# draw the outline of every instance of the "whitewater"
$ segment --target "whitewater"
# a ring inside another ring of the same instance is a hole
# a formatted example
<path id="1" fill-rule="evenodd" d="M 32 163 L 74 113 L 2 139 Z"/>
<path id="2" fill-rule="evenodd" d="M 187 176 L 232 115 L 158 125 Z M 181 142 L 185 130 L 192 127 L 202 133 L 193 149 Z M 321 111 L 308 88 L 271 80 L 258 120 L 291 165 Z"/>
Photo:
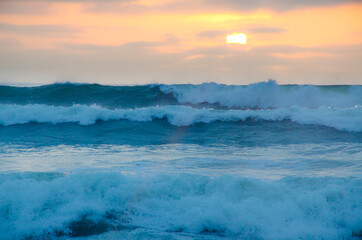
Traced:
<path id="1" fill-rule="evenodd" d="M 362 232 L 362 86 L 279 85 L 271 80 L 248 85 L 229 85 L 212 83 L 171 85 L 159 84 L 135 86 L 110 86 L 94 84 L 59 83 L 33 87 L 0 86 L 0 239 L 8 240 L 23 239 L 198 239 L 251 239 L 255 240 L 294 239 L 361 239 Z"/>

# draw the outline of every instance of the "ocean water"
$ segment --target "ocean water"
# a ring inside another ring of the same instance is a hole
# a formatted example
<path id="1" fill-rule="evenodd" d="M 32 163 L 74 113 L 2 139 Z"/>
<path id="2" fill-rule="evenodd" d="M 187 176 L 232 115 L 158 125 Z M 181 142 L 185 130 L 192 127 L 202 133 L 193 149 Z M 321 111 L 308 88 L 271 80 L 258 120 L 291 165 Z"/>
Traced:
<path id="1" fill-rule="evenodd" d="M 33 87 L 0 86 L 0 239 L 48 240 L 53 239 L 173 239 L 181 240 L 232 239 L 362 239 L 362 86 L 278 85 L 274 80 L 243 86 L 235 86 L 210 83 L 190 85 L 105 86 L 94 84 L 75 84 L 67 83 Z"/>

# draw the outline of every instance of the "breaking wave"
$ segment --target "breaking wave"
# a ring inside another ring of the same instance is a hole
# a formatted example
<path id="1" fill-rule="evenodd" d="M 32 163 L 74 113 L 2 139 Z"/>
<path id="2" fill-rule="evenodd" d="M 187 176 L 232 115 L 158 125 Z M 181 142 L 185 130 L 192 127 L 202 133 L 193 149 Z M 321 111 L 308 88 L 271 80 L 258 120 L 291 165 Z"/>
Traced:
<path id="1" fill-rule="evenodd" d="M 324 86 L 302 85 L 278 85 L 275 81 L 271 80 L 270 81 L 257 83 L 246 86 L 234 86 L 212 83 L 206 83 L 199 85 L 162 85 L 161 90 L 167 94 L 173 94 L 180 103 L 198 104 L 203 103 L 217 104 L 231 108 L 273 108 L 288 107 L 296 105 L 302 107 L 317 108 L 322 106 L 339 107 L 351 107 L 362 104 L 362 86 Z"/>
<path id="2" fill-rule="evenodd" d="M 56 124 L 70 122 L 85 125 L 95 124 L 99 120 L 105 121 L 114 120 L 124 120 L 146 122 L 155 119 L 167 119 L 170 124 L 177 126 L 187 126 L 198 123 L 209 123 L 217 121 L 244 121 L 248 120 L 257 121 L 280 121 L 289 120 L 296 123 L 321 125 L 336 128 L 334 129 L 358 132 L 362 132 L 362 106 L 343 108 L 320 107 L 316 109 L 312 108 L 304 108 L 296 106 L 286 108 L 249 110 L 232 109 L 226 110 L 218 110 L 207 108 L 195 108 L 187 106 L 172 105 L 129 109 L 109 109 L 94 105 L 89 106 L 85 105 L 75 105 L 70 107 L 41 105 L 36 104 L 24 105 L 0 104 L 0 124 L 5 126 L 17 124 L 26 124 L 31 122 Z"/>
<path id="3" fill-rule="evenodd" d="M 257 83 L 244 86 L 240 85 L 228 85 L 212 83 L 206 83 L 198 85 L 157 85 L 125 86 L 106 86 L 95 84 L 55 84 L 36 87 L 22 87 L 0 86 L 0 103 L 5 104 L 41 104 L 59 106 L 71 106 L 75 104 L 89 105 L 96 104 L 103 107 L 110 108 L 129 108 L 171 105 L 198 105 L 206 104 L 215 108 L 220 106 L 225 108 L 275 108 L 296 106 L 312 108 L 317 108 L 322 106 L 331 107 L 352 107 L 356 105 L 362 105 L 362 86 L 325 86 L 303 85 L 278 85 L 275 81 L 271 81 Z"/>
<path id="4" fill-rule="evenodd" d="M 310 178 L 290 177 L 279 180 L 261 180 L 231 176 L 212 177 L 188 174 L 143 176 L 123 175 L 119 173 L 104 172 L 102 173 L 73 173 L 69 174 L 55 173 L 30 173 L 0 174 L 0 230 L 3 239 L 50 239 L 63 236 L 77 237 L 103 233 L 111 230 L 150 229 L 168 232 L 177 232 L 223 236 L 230 239 L 352 239 L 362 235 L 362 209 L 361 180 L 350 178 Z"/>

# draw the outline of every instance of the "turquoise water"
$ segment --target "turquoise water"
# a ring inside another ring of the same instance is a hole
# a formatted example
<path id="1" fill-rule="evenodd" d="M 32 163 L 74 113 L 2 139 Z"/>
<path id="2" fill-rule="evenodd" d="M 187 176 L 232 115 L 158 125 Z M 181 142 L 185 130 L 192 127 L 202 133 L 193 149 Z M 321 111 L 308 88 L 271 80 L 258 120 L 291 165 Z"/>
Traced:
<path id="1" fill-rule="evenodd" d="M 57 84 L 35 87 L 22 87 L 0 86 L 0 239 L 242 239 L 359 239 L 362 235 L 362 86 L 282 86 L 270 81 L 246 86 L 233 86 L 210 83 L 191 85 L 106 86 L 92 84 Z"/>

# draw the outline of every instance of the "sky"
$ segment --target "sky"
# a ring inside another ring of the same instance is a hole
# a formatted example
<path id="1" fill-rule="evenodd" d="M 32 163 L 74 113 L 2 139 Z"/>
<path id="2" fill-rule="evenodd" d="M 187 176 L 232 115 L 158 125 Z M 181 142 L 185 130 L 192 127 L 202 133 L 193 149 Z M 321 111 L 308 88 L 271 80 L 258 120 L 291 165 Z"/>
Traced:
<path id="1" fill-rule="evenodd" d="M 171 84 L 212 82 L 243 85 L 272 79 L 281 84 L 312 84 L 323 85 L 346 84 L 362 84 L 362 1 L 344 0 L 253 0 L 107 0 L 103 1 L 89 0 L 0 0 L 0 84 L 18 85 L 47 84 L 57 82 L 95 83 L 117 85 L 127 85 L 161 83 Z M 247 39 L 246 44 L 226 43 L 226 36 L 234 33 L 244 33 Z"/>

